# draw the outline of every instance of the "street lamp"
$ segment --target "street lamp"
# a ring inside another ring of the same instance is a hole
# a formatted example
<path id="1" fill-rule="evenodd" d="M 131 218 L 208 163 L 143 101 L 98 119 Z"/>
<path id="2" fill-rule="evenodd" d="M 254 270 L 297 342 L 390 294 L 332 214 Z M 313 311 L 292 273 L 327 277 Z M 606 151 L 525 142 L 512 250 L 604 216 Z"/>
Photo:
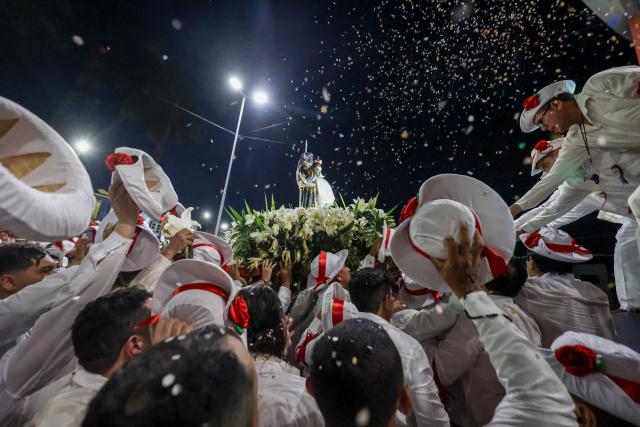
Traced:
<path id="1" fill-rule="evenodd" d="M 217 218 L 214 234 L 217 235 L 220 229 L 222 215 L 224 208 L 228 186 L 231 171 L 238 139 L 241 122 L 244 110 L 245 102 L 248 98 L 242 90 L 244 88 L 241 80 L 235 76 L 231 76 L 229 79 L 229 84 L 233 90 L 240 92 L 242 96 L 242 100 L 233 144 L 227 172 L 220 205 Z M 268 95 L 263 91 L 257 91 L 248 99 L 251 99 L 258 104 L 264 104 L 268 102 Z M 222 227 L 224 231 L 228 228 L 228 224 L 226 224 L 226 228 Z"/>

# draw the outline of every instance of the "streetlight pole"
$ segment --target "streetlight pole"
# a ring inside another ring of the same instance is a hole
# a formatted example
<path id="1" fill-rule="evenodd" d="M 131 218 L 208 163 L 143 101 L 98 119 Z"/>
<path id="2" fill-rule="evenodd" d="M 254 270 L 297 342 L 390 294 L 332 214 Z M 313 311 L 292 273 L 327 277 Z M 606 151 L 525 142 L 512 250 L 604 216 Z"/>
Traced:
<path id="1" fill-rule="evenodd" d="M 235 151 L 239 135 L 239 131 L 243 114 L 246 97 L 243 95 L 237 126 L 234 138 L 233 146 L 227 172 L 224 186 L 220 205 L 214 234 L 218 235 L 221 219 L 224 208 L 225 202 L 233 161 L 234 161 Z"/>

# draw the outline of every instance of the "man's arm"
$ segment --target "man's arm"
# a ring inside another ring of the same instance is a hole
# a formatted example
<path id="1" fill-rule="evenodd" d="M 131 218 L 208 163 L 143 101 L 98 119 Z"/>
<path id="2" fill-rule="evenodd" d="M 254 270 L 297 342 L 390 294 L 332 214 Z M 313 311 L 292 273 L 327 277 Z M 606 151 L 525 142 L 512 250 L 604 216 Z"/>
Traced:
<path id="1" fill-rule="evenodd" d="M 541 227 L 551 222 L 560 218 L 571 211 L 582 202 L 590 194 L 590 190 L 585 190 L 574 187 L 565 182 L 558 190 L 558 196 L 533 218 L 529 220 L 519 228 L 527 232 L 533 232 L 537 230 Z"/>
<path id="2" fill-rule="evenodd" d="M 78 313 L 90 302 L 110 291 L 124 261 L 131 240 L 114 231 L 104 242 L 92 246 L 90 254 L 82 263 L 93 263 L 94 273 L 89 275 L 77 274 L 72 278 L 70 285 L 73 297 L 40 317 L 31 330 L 29 337 L 17 345 L 2 365 L 2 381 L 6 392 L 16 400 L 36 391 L 56 378 L 59 368 L 70 362 L 74 355 L 71 340 L 71 327 Z M 81 264 L 78 274 L 84 271 Z"/>
<path id="3" fill-rule="evenodd" d="M 44 278 L 41 282 L 27 287 L 5 299 L 0 301 L 0 344 L 6 344 L 14 340 L 29 330 L 40 316 L 66 300 L 70 297 L 69 282 L 76 273 L 79 267 L 75 266 L 66 269 Z"/>
<path id="4" fill-rule="evenodd" d="M 526 212 L 516 219 L 514 220 L 515 228 L 519 229 L 531 219 L 535 217 L 539 213 L 543 211 L 558 195 L 559 190 L 556 190 L 545 202 L 534 208 Z"/>
<path id="5" fill-rule="evenodd" d="M 503 426 L 507 427 L 520 426 L 526 427 L 543 426 L 577 426 L 572 399 L 564 386 L 529 340 L 516 331 L 515 326 L 503 316 L 502 312 L 484 291 L 469 293 L 461 302 L 478 331 L 480 339 L 489 356 L 501 383 L 505 387 L 506 395 L 496 409 L 492 420 L 487 426 L 494 427 Z"/>
<path id="6" fill-rule="evenodd" d="M 555 163 L 549 172 L 542 178 L 523 196 L 515 203 L 523 210 L 528 210 L 538 205 L 554 192 L 562 183 L 568 179 L 575 178 L 580 175 L 582 166 L 588 158 L 585 148 L 581 146 L 582 142 L 571 139 L 567 137 L 566 141 Z"/>
<path id="7" fill-rule="evenodd" d="M 157 281 L 167 268 L 171 265 L 171 261 L 169 259 L 159 252 L 153 262 L 148 266 L 140 271 L 131 282 L 130 286 L 136 286 L 141 287 L 152 293 L 155 288 Z"/>
<path id="8" fill-rule="evenodd" d="M 393 315 L 391 322 L 394 326 L 400 329 L 420 342 L 438 337 L 453 327 L 463 310 L 462 306 L 454 295 L 450 295 L 447 301 L 437 302 L 432 306 L 418 310 L 410 309 L 403 310 Z"/>
<path id="9" fill-rule="evenodd" d="M 636 65 L 631 66 L 625 66 L 608 69 L 595 74 L 587 81 L 581 93 L 591 96 L 604 94 L 610 97 L 623 98 L 632 98 L 639 99 L 638 82 L 640 82 L 640 67 Z"/>

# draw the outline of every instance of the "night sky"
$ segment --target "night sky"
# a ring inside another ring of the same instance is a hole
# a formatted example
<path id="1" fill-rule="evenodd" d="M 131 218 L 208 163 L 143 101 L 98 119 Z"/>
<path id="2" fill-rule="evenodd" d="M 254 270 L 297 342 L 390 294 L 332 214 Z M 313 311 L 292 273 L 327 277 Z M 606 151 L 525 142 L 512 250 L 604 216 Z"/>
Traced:
<path id="1" fill-rule="evenodd" d="M 526 161 L 531 147 L 545 134 L 522 134 L 517 121 L 523 98 L 555 79 L 572 78 L 580 88 L 591 74 L 610 67 L 637 63 L 632 46 L 600 22 L 580 1 L 464 1 L 442 0 L 406 1 L 217 0 L 205 1 L 47 1 L 17 0 L 0 2 L 0 36 L 3 43 L 0 71 L 1 93 L 40 115 L 71 143 L 85 137 L 92 142 L 93 150 L 81 156 L 96 189 L 107 187 L 109 177 L 102 160 L 117 146 L 138 147 L 153 155 L 171 178 L 183 204 L 216 213 L 234 136 L 170 104 L 175 103 L 228 129 L 235 129 L 241 99 L 226 83 L 231 73 L 240 76 L 249 92 L 262 88 L 272 96 L 267 107 L 247 103 L 240 134 L 256 138 L 239 141 L 227 203 L 239 207 L 245 198 L 251 205 L 262 206 L 265 192 L 285 204 L 298 203 L 294 171 L 306 139 L 310 150 L 323 158 L 326 177 L 346 200 L 378 194 L 386 207 L 400 204 L 417 192 L 420 183 L 436 173 L 449 172 L 473 175 L 496 188 L 509 204 L 536 182 Z"/>

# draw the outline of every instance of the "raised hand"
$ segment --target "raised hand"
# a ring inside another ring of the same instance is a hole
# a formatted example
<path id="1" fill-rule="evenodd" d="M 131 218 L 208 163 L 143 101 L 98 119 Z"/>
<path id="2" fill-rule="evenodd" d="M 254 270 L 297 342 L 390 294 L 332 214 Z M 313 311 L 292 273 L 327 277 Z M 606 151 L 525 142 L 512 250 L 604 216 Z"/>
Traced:
<path id="1" fill-rule="evenodd" d="M 448 254 L 447 259 L 444 261 L 433 258 L 431 260 L 445 281 L 451 288 L 454 293 L 460 298 L 469 293 L 480 290 L 480 286 L 474 283 L 477 279 L 479 275 L 479 260 L 484 244 L 482 237 L 478 231 L 475 232 L 473 246 L 468 237 L 468 229 L 465 223 L 460 223 L 459 228 L 459 233 L 461 237 L 460 242 L 456 242 L 452 236 L 447 236 L 444 241 Z"/>

